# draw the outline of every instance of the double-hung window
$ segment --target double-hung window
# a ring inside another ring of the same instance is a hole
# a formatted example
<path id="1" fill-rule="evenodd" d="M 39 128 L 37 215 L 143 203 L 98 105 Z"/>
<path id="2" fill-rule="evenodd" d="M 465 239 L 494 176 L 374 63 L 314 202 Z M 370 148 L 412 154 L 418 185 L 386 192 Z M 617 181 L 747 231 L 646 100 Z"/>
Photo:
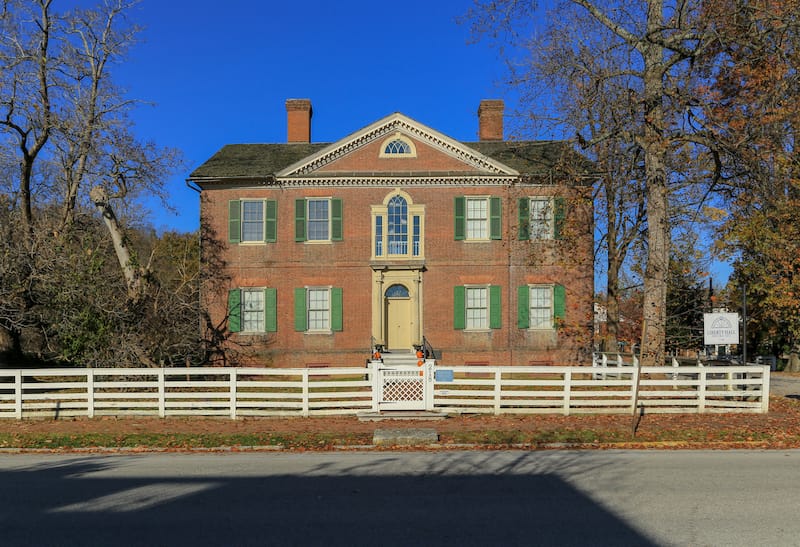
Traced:
<path id="1" fill-rule="evenodd" d="M 530 201 L 530 235 L 531 239 L 552 239 L 553 235 L 553 216 L 551 200 L 548 198 L 532 198 Z"/>
<path id="2" fill-rule="evenodd" d="M 501 287 L 493 285 L 471 285 L 454 287 L 454 328 L 461 330 L 484 330 L 501 328 L 502 319 L 501 306 Z"/>
<path id="3" fill-rule="evenodd" d="M 342 330 L 342 289 L 335 287 L 305 287 L 295 289 L 295 330 L 299 331 L 323 333 Z"/>
<path id="4" fill-rule="evenodd" d="M 466 287 L 466 329 L 486 329 L 488 326 L 488 314 L 489 310 L 488 287 Z"/>
<path id="5" fill-rule="evenodd" d="M 249 199 L 245 200 L 230 200 L 228 210 L 229 242 L 236 243 L 275 242 L 277 238 L 277 202 L 273 200 L 260 200 Z"/>
<path id="6" fill-rule="evenodd" d="M 455 240 L 479 241 L 498 240 L 502 238 L 501 210 L 501 199 L 497 197 L 475 196 L 460 196 L 455 198 L 454 214 L 455 224 Z"/>
<path id="7" fill-rule="evenodd" d="M 544 240 L 561 239 L 565 215 L 565 206 L 564 199 L 560 197 L 528 197 L 519 199 L 519 240 Z"/>
<path id="8" fill-rule="evenodd" d="M 556 327 L 557 323 L 565 318 L 565 289 L 563 285 L 537 284 L 533 285 L 525 285 L 518 288 L 518 327 L 534 330 L 551 330 Z"/>
<path id="9" fill-rule="evenodd" d="M 330 198 L 307 198 L 295 200 L 295 241 L 320 242 L 338 241 L 342 240 L 342 199 Z"/>
<path id="10" fill-rule="evenodd" d="M 330 330 L 330 293 L 329 289 L 324 289 L 312 288 L 307 290 L 307 302 L 308 330 Z"/>
<path id="11" fill-rule="evenodd" d="M 230 332 L 254 333 L 273 332 L 277 331 L 277 301 L 275 288 L 242 288 L 230 290 L 228 296 L 228 328 Z"/>

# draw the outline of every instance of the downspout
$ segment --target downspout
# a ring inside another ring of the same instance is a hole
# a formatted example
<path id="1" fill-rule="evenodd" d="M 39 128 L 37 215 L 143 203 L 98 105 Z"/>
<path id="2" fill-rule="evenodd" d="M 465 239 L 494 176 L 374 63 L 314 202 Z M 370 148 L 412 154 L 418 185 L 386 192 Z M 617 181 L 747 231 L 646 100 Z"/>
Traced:
<path id="1" fill-rule="evenodd" d="M 507 271 L 508 283 L 507 296 L 508 304 L 507 308 L 508 317 L 507 326 L 508 330 L 507 334 L 509 362 L 508 364 L 513 366 L 513 353 L 514 335 L 516 332 L 514 317 L 515 317 L 514 299 L 515 289 L 512 285 L 512 247 L 514 244 L 513 233 L 511 227 L 511 220 L 513 216 L 513 209 L 514 199 L 512 190 L 514 186 L 513 181 L 509 186 L 508 198 L 510 202 L 507 204 L 506 225 L 506 233 L 508 238 L 507 253 Z"/>
<path id="2" fill-rule="evenodd" d="M 203 325 L 203 319 L 202 314 L 204 298 L 204 286 L 202 273 L 201 272 L 198 294 L 198 308 L 201 312 L 198 318 L 198 337 L 200 340 L 204 340 Z M 203 249 L 202 246 L 202 226 L 198 231 L 198 238 L 197 242 L 198 248 L 198 270 L 200 271 L 202 264 Z M 202 196 L 202 189 L 191 179 L 187 179 L 185 180 L 187 187 L 197 192 L 199 196 Z M 202 221 L 202 197 L 200 200 L 200 218 Z M 206 359 L 206 351 L 201 352 L 204 362 Z M 187 355 L 187 367 L 189 360 Z"/>

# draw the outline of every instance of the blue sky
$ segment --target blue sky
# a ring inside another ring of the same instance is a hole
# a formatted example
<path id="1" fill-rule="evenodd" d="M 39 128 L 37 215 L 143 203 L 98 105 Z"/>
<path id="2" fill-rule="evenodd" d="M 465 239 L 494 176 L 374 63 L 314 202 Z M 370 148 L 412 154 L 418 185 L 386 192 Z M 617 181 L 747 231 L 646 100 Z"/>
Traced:
<path id="1" fill-rule="evenodd" d="M 501 83 L 505 65 L 487 42 L 471 43 L 469 26 L 455 22 L 473 3 L 469 0 L 404 0 L 400 2 L 375 2 L 371 0 L 281 2 L 248 0 L 144 0 L 129 13 L 132 21 L 145 27 L 127 62 L 114 68 L 115 79 L 131 96 L 154 104 L 137 108 L 133 117 L 139 137 L 182 150 L 189 165 L 167 183 L 177 217 L 153 205 L 151 223 L 158 229 L 193 230 L 198 227 L 198 195 L 185 186 L 186 175 L 226 143 L 286 142 L 285 98 L 309 98 L 313 103 L 312 141 L 333 142 L 397 110 L 460 141 L 477 140 L 477 107 L 482 98 L 504 98 L 512 106 Z"/>
<path id="2" fill-rule="evenodd" d="M 507 70 L 499 53 L 486 40 L 474 42 L 468 25 L 456 22 L 472 7 L 472 0 L 405 0 L 396 3 L 367 0 L 318 1 L 230 0 L 143 0 L 129 12 L 131 21 L 144 27 L 126 62 L 114 68 L 114 78 L 132 98 L 149 102 L 134 111 L 135 129 L 140 138 L 182 150 L 188 164 L 166 182 L 174 214 L 151 202 L 151 224 L 159 230 L 194 231 L 199 225 L 198 194 L 185 185 L 187 175 L 227 143 L 278 143 L 286 141 L 286 115 L 284 103 L 287 98 L 309 98 L 313 103 L 312 142 L 333 142 L 387 115 L 398 111 L 459 141 L 477 141 L 477 109 L 481 98 L 503 98 L 509 115 L 517 106 L 515 95 L 502 83 Z M 728 278 L 729 266 L 717 263 L 712 266 L 716 285 Z M 97 0 L 59 0 L 65 5 L 94 5 Z M 552 138 L 548 135 L 525 135 L 534 138 Z M 541 0 L 540 7 L 547 7 L 551 0 Z"/>

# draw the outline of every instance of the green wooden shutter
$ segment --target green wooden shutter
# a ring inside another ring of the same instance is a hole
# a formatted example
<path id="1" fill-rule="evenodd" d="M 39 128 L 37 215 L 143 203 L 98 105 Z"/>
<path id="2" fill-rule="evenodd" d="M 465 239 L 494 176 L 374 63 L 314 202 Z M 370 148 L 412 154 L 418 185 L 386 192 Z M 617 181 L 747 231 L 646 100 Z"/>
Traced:
<path id="1" fill-rule="evenodd" d="M 265 241 L 270 242 L 276 242 L 277 238 L 277 202 L 274 200 L 265 200 Z"/>
<path id="2" fill-rule="evenodd" d="M 305 199 L 295 199 L 295 241 L 306 241 L 306 203 Z"/>
<path id="3" fill-rule="evenodd" d="M 489 289 L 490 302 L 489 303 L 490 309 L 489 326 L 493 329 L 499 329 L 502 325 L 502 313 L 501 296 L 502 292 L 500 286 L 491 285 Z"/>
<path id="4" fill-rule="evenodd" d="M 229 227 L 228 233 L 229 237 L 229 242 L 234 243 L 239 243 L 241 240 L 241 205 L 240 200 L 229 200 Z"/>
<path id="5" fill-rule="evenodd" d="M 526 285 L 518 287 L 517 310 L 518 328 L 525 329 L 529 328 L 529 287 Z"/>
<path id="6" fill-rule="evenodd" d="M 528 240 L 530 231 L 530 214 L 529 210 L 530 204 L 529 198 L 519 198 L 519 226 L 518 230 L 519 236 L 519 240 Z"/>
<path id="7" fill-rule="evenodd" d="M 343 305 L 342 288 L 335 288 L 331 288 L 331 329 L 334 331 L 343 331 Z"/>
<path id="8" fill-rule="evenodd" d="M 566 214 L 565 201 L 564 197 L 557 197 L 553 199 L 554 215 L 554 239 L 562 239 L 565 218 Z"/>
<path id="9" fill-rule="evenodd" d="M 343 229 L 342 206 L 342 199 L 331 199 L 331 240 L 334 241 L 341 241 L 343 238 Z"/>
<path id="10" fill-rule="evenodd" d="M 307 318 L 306 295 L 306 288 L 295 288 L 294 293 L 295 330 L 296 331 L 307 331 Z"/>
<path id="11" fill-rule="evenodd" d="M 459 330 L 463 330 L 465 327 L 465 286 L 454 286 L 454 329 Z"/>
<path id="12" fill-rule="evenodd" d="M 465 240 L 465 197 L 459 196 L 454 198 L 454 240 Z"/>
<path id="13" fill-rule="evenodd" d="M 265 332 L 277 332 L 277 288 L 267 288 L 264 290 L 265 308 Z"/>
<path id="14" fill-rule="evenodd" d="M 228 330 L 231 332 L 241 332 L 241 293 L 239 289 L 233 289 L 228 291 Z"/>
<path id="15" fill-rule="evenodd" d="M 501 219 L 502 203 L 500 197 L 492 197 L 490 200 L 490 238 L 494 240 L 498 240 L 502 239 L 502 224 Z"/>
<path id="16" fill-rule="evenodd" d="M 566 311 L 566 300 L 565 287 L 562 285 L 554 285 L 553 289 L 554 311 L 554 318 L 562 321 L 565 319 Z"/>

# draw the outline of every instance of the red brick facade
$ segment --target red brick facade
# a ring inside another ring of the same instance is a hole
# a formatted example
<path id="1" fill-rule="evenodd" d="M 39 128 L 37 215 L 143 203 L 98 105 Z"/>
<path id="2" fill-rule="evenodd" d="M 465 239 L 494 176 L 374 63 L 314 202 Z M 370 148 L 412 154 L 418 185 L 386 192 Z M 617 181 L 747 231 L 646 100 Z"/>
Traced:
<path id="1" fill-rule="evenodd" d="M 564 146 L 551 143 L 520 143 L 536 157 L 516 158 L 514 168 L 503 161 L 515 144 L 501 142 L 493 149 L 479 143 L 459 143 L 401 115 L 392 115 L 341 141 L 327 145 L 246 145 L 225 147 L 189 177 L 200 187 L 205 279 L 203 295 L 212 323 L 227 334 L 230 361 L 261 366 L 362 366 L 376 343 L 404 352 L 426 340 L 442 364 L 530 365 L 590 362 L 592 309 L 592 190 L 564 158 L 578 158 Z M 531 237 L 520 223 L 540 203 L 552 208 L 544 222 L 556 225 L 548 237 Z M 553 318 L 546 325 L 530 326 L 540 314 L 543 318 L 549 304 Z M 393 141 L 400 141 L 400 153 L 389 153 Z M 290 124 L 296 113 L 286 103 Z M 497 101 L 488 106 L 497 113 Z M 323 241 L 311 241 L 321 233 Z"/>

